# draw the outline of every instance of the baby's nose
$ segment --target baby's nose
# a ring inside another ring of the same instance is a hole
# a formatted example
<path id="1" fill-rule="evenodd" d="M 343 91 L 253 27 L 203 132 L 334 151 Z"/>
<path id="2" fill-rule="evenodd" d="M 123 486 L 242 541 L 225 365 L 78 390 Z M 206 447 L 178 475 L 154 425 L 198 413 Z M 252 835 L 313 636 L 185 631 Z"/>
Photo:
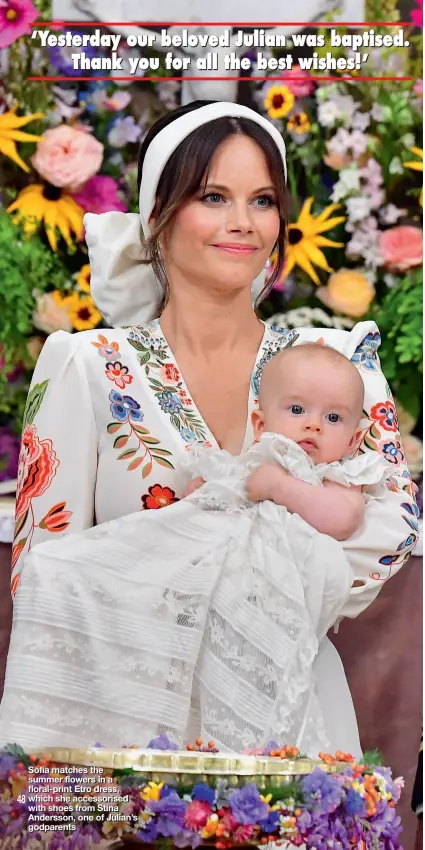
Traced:
<path id="1" fill-rule="evenodd" d="M 321 425 L 319 420 L 311 419 L 306 424 L 306 430 L 311 431 L 313 431 L 317 433 L 320 433 L 321 429 Z"/>

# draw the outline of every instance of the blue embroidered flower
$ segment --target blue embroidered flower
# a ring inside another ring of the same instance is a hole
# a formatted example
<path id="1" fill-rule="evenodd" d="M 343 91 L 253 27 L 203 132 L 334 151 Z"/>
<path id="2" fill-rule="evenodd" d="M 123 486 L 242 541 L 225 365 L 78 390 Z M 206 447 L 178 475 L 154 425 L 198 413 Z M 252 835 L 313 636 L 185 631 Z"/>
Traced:
<path id="1" fill-rule="evenodd" d="M 382 448 L 382 452 L 386 460 L 393 464 L 398 465 L 404 460 L 404 456 L 401 450 L 401 445 L 400 441 L 390 441 L 383 444 Z"/>
<path id="2" fill-rule="evenodd" d="M 352 362 L 359 366 L 362 369 L 366 371 L 375 371 L 379 370 L 379 364 L 377 355 L 377 351 L 381 343 L 381 338 L 379 332 L 375 332 L 367 334 L 367 335 L 357 348 L 352 358 Z"/>
<path id="3" fill-rule="evenodd" d="M 126 395 L 123 395 L 114 390 L 108 395 L 111 402 L 110 408 L 113 417 L 120 422 L 127 422 L 129 419 L 135 422 L 140 422 L 143 420 L 144 416 L 137 401 Z"/>
<path id="4" fill-rule="evenodd" d="M 157 396 L 161 409 L 165 412 L 171 414 L 176 414 L 182 410 L 182 404 L 179 396 L 175 393 L 169 391 L 160 394 Z"/>
<path id="5" fill-rule="evenodd" d="M 196 439 L 195 434 L 188 428 L 181 428 L 180 431 L 180 435 L 185 442 L 190 442 L 195 439 Z"/>

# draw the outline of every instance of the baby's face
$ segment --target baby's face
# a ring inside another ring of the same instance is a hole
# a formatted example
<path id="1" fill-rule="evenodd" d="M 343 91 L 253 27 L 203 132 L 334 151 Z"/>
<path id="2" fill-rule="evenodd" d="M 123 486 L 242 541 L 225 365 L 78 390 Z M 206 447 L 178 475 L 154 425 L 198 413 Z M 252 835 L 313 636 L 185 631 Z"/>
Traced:
<path id="1" fill-rule="evenodd" d="M 352 364 L 339 363 L 319 357 L 315 363 L 313 359 L 295 358 L 284 375 L 275 373 L 275 392 L 269 385 L 263 409 L 254 414 L 253 421 L 256 439 L 265 431 L 278 433 L 297 443 L 311 458 L 315 464 L 332 462 L 347 456 L 352 448 L 355 434 L 360 418 L 358 386 L 355 382 L 356 375 L 351 372 Z"/>

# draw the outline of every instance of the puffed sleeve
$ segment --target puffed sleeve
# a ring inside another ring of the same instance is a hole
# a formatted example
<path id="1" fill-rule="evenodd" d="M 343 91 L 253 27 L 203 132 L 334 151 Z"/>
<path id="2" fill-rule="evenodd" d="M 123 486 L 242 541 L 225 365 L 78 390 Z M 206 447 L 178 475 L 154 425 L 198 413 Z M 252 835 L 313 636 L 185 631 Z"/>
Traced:
<path id="1" fill-rule="evenodd" d="M 360 453 L 378 453 L 387 461 L 389 475 L 384 483 L 365 488 L 366 505 L 364 522 L 358 531 L 343 544 L 355 577 L 355 582 L 341 616 L 356 617 L 373 602 L 385 582 L 399 571 L 411 556 L 418 538 L 418 510 L 415 499 L 415 486 L 411 480 L 398 427 L 397 414 L 393 398 L 380 365 L 378 353 L 381 338 L 375 325 L 359 342 L 351 358 L 363 377 L 365 388 L 364 417 L 360 426 Z"/>
<path id="2" fill-rule="evenodd" d="M 19 464 L 15 523 L 15 536 L 12 554 L 12 594 L 16 594 L 26 553 L 36 544 L 51 536 L 82 530 L 92 526 L 94 521 L 94 499 L 97 464 L 97 429 L 81 347 L 81 336 L 59 331 L 48 337 L 35 367 L 25 409 Z"/>

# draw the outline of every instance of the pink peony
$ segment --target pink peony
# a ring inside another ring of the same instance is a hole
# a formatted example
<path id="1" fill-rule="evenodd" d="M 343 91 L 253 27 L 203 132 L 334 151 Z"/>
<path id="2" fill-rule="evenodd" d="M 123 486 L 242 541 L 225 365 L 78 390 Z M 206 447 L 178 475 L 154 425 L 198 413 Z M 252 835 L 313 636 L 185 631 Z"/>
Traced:
<path id="1" fill-rule="evenodd" d="M 67 189 L 72 192 L 78 192 L 80 187 L 100 169 L 103 158 L 103 144 L 93 137 L 91 133 L 80 127 L 73 127 L 62 123 L 60 126 L 47 130 L 38 145 L 36 153 L 31 160 L 34 167 L 43 178 L 54 186 Z"/>
<path id="2" fill-rule="evenodd" d="M 205 826 L 212 812 L 212 808 L 210 804 L 204 801 L 196 800 L 188 804 L 184 817 L 184 822 L 186 827 L 195 831 L 199 830 Z"/>
<path id="3" fill-rule="evenodd" d="M 423 0 L 416 0 L 416 4 L 417 8 L 413 9 L 411 12 L 411 20 L 414 25 L 419 28 L 423 28 Z"/>
<path id="4" fill-rule="evenodd" d="M 296 98 L 306 97 L 311 94 L 314 87 L 314 83 L 311 79 L 308 71 L 301 69 L 299 65 L 294 65 L 292 69 L 285 71 L 282 75 L 285 84 L 292 92 Z M 302 80 L 297 78 L 303 78 Z"/>
<path id="5" fill-rule="evenodd" d="M 423 245 L 422 232 L 419 228 L 409 225 L 398 225 L 380 233 L 379 242 L 379 246 L 382 257 L 382 265 L 386 267 L 389 271 L 397 273 L 402 273 L 410 269 L 421 265 L 423 258 Z"/>
<path id="6" fill-rule="evenodd" d="M 106 175 L 96 175 L 87 181 L 74 196 L 78 204 L 87 212 L 99 214 L 110 211 L 119 211 L 126 212 L 127 208 L 125 204 L 121 199 L 118 193 L 116 181 L 111 177 Z"/>
<path id="7" fill-rule="evenodd" d="M 0 49 L 7 47 L 23 35 L 31 33 L 31 28 L 30 23 L 36 20 L 38 16 L 38 12 L 31 0 L 0 0 Z"/>

